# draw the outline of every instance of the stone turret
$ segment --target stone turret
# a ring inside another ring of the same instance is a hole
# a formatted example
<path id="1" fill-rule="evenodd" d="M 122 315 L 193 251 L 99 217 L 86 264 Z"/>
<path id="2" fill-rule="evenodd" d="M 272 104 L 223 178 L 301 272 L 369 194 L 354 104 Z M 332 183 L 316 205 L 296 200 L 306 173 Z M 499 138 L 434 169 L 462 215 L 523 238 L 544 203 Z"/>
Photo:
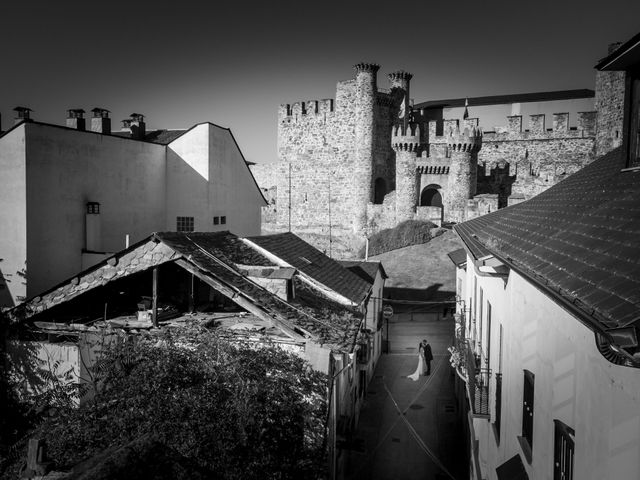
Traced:
<path id="1" fill-rule="evenodd" d="M 410 81 L 414 75 L 410 73 L 401 70 L 399 71 L 393 72 L 388 75 L 391 90 L 401 91 L 403 95 L 402 102 L 400 106 L 400 124 L 401 122 L 406 130 L 410 117 L 410 111 L 411 107 L 410 102 Z"/>
<path id="2" fill-rule="evenodd" d="M 373 184 L 372 171 L 372 160 L 374 152 L 375 132 L 375 114 L 377 91 L 377 73 L 379 69 L 379 65 L 372 63 L 360 63 L 355 65 L 356 75 L 355 122 L 355 156 L 353 166 L 353 176 L 357 179 L 356 186 L 354 212 L 355 217 L 353 227 L 355 232 L 363 232 L 366 226 L 366 219 L 367 205 L 372 199 Z"/>
<path id="3" fill-rule="evenodd" d="M 416 170 L 416 159 L 420 152 L 420 131 L 418 125 L 414 124 L 409 124 L 406 128 L 401 124 L 393 128 L 391 140 L 393 148 L 396 154 L 396 203 L 395 208 L 396 212 L 396 223 L 414 219 L 418 193 Z"/>
<path id="4" fill-rule="evenodd" d="M 444 212 L 444 217 L 450 221 L 461 222 L 466 219 L 466 209 L 468 201 L 475 195 L 477 182 L 477 154 L 482 144 L 482 130 L 478 127 L 467 125 L 461 130 L 456 121 L 445 133 L 447 144 L 447 151 L 450 158 L 450 168 L 448 178 L 447 194 L 443 200 Z"/>

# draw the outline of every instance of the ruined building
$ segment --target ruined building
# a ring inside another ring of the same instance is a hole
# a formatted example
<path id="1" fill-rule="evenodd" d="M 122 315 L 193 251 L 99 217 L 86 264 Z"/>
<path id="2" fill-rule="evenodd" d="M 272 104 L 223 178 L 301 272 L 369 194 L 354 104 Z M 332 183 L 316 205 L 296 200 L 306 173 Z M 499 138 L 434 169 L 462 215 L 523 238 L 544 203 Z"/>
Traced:
<path id="1" fill-rule="evenodd" d="M 378 88 L 378 64 L 360 63 L 355 66 L 355 78 L 337 83 L 335 99 L 315 100 L 281 105 L 278 114 L 278 162 L 253 166 L 252 171 L 271 204 L 263 212 L 263 232 L 292 230 L 332 256 L 351 256 L 369 234 L 410 219 L 428 220 L 438 224 L 464 221 L 533 197 L 589 163 L 599 154 L 620 143 L 617 108 L 622 87 L 621 79 L 606 72 L 597 72 L 595 106 L 606 114 L 597 119 L 596 111 L 575 111 L 575 126 L 570 126 L 569 113 L 554 113 L 551 119 L 540 113 L 532 113 L 523 121 L 519 102 L 545 102 L 575 98 L 588 99 L 582 104 L 593 110 L 593 91 L 583 90 L 469 99 L 462 118 L 448 119 L 443 116 L 455 110 L 455 101 L 426 102 L 414 105 L 410 98 L 411 74 L 403 71 L 389 73 L 389 89 Z M 504 120 L 505 127 L 484 126 L 481 119 L 472 118 L 475 112 L 483 113 L 481 99 L 485 104 L 498 103 L 517 105 Z"/>

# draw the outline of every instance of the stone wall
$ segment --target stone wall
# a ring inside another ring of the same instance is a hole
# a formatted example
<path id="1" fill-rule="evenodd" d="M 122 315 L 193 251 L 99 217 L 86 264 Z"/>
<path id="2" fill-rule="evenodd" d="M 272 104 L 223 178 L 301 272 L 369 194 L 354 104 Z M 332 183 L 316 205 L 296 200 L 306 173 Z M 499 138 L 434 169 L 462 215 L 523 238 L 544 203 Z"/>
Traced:
<path id="1" fill-rule="evenodd" d="M 377 88 L 377 64 L 357 64 L 355 79 L 338 82 L 335 100 L 308 101 L 280 106 L 278 120 L 278 164 L 253 168 L 256 178 L 266 195 L 272 195 L 276 203 L 263 211 L 263 226 L 269 231 L 291 230 L 325 251 L 353 252 L 365 236 L 409 218 L 435 218 L 438 210 L 421 208 L 421 194 L 427 188 L 436 188 L 443 199 L 443 221 L 464 221 L 468 215 L 476 216 L 533 197 L 595 159 L 596 131 L 601 128 L 595 112 L 577 113 L 576 127 L 570 127 L 569 113 L 558 113 L 547 119 L 544 114 L 506 116 L 504 126 L 483 134 L 481 150 L 477 144 L 472 152 L 466 151 L 464 140 L 452 142 L 450 136 L 452 129 L 463 135 L 465 130 L 479 129 L 479 118 L 468 118 L 460 121 L 421 111 L 411 112 L 419 131 L 415 149 L 411 153 L 393 149 L 392 128 L 398 124 L 401 103 L 408 107 L 409 74 L 398 72 L 390 75 L 392 90 L 386 91 Z M 613 83 L 601 80 L 601 87 L 611 90 Z M 600 94 L 604 102 L 615 93 Z M 619 120 L 611 113 L 612 123 Z"/>
<path id="2" fill-rule="evenodd" d="M 625 72 L 615 71 L 596 71 L 596 84 L 595 107 L 598 112 L 596 146 L 596 155 L 600 156 L 622 144 L 623 132 L 624 102 L 625 80 Z M 620 42 L 609 45 L 608 53 L 611 54 L 620 46 Z"/>

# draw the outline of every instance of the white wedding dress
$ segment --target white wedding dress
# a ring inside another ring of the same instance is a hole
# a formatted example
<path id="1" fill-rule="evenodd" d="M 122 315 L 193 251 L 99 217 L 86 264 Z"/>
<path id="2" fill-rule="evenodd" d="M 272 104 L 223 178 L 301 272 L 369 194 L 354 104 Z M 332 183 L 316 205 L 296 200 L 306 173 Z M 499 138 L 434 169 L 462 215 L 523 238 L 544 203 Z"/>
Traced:
<path id="1" fill-rule="evenodd" d="M 422 374 L 424 373 L 425 367 L 424 357 L 422 349 L 420 349 L 418 353 L 419 361 L 418 360 L 418 365 L 416 370 L 413 374 L 408 376 L 408 378 L 412 379 L 413 381 L 417 381 Z"/>

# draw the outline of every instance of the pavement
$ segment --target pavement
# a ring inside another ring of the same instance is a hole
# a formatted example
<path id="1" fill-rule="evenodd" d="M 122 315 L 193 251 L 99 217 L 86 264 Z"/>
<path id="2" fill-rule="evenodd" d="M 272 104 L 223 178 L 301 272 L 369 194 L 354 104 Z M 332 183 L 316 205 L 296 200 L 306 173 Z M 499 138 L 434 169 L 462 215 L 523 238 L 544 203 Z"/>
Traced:
<path id="1" fill-rule="evenodd" d="M 396 480 L 431 479 L 435 480 L 468 478 L 467 463 L 463 453 L 461 429 L 454 392 L 454 374 L 450 368 L 447 348 L 453 343 L 454 323 L 451 317 L 442 319 L 441 313 L 428 313 L 406 312 L 395 315 L 389 324 L 390 353 L 381 356 L 368 390 L 360 415 L 359 423 L 350 443 L 343 452 L 345 478 L 349 480 L 363 479 Z M 434 356 L 430 376 L 422 376 L 415 382 L 406 377 L 415 371 L 418 362 L 417 349 L 419 341 L 426 338 L 430 342 Z"/>

